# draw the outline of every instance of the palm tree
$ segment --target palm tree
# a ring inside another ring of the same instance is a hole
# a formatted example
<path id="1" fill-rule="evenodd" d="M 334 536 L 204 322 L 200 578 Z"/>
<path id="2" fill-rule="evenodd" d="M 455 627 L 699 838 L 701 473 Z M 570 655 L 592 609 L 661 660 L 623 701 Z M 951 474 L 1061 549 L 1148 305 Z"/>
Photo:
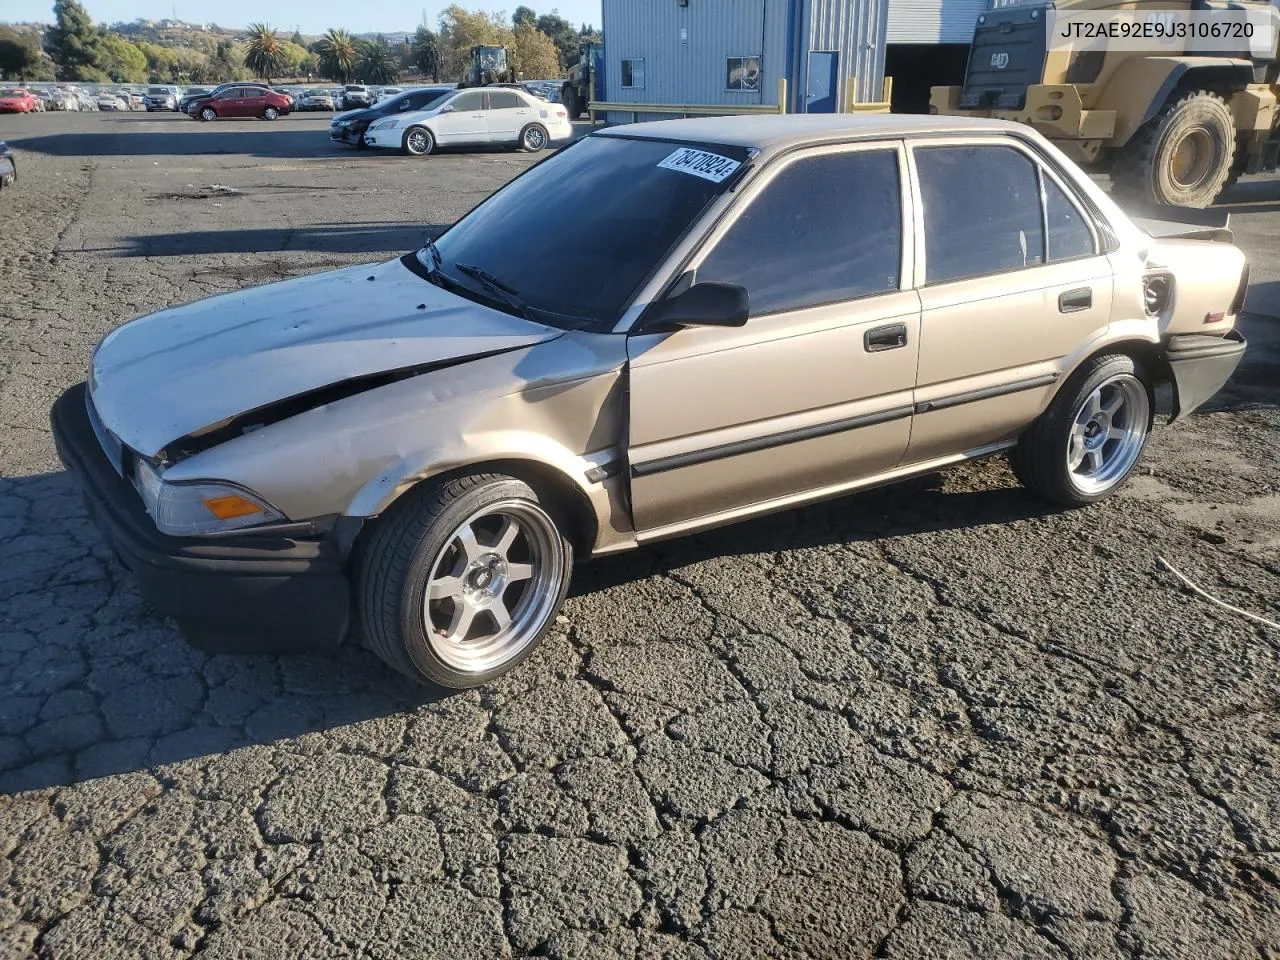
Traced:
<path id="1" fill-rule="evenodd" d="M 398 64 L 394 55 L 385 40 L 380 37 L 376 40 L 360 44 L 357 72 L 362 82 L 377 85 L 387 85 L 395 82 L 399 74 Z"/>
<path id="2" fill-rule="evenodd" d="M 285 65 L 284 48 L 274 29 L 267 23 L 254 23 L 249 26 L 245 40 L 246 48 L 244 60 L 246 66 L 270 85 L 272 77 Z"/>
<path id="3" fill-rule="evenodd" d="M 357 51 L 355 43 L 347 31 L 340 29 L 329 29 L 316 46 L 320 73 L 343 84 L 348 83 L 355 70 L 357 59 Z"/>

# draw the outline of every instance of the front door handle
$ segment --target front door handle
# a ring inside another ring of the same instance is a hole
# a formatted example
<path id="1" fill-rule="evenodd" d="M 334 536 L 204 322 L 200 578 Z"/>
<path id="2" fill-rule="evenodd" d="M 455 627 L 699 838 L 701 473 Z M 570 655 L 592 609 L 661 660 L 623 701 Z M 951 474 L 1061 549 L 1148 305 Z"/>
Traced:
<path id="1" fill-rule="evenodd" d="M 905 323 L 897 323 L 870 329 L 864 335 L 864 347 L 867 352 L 878 352 L 907 346 L 907 328 Z"/>
<path id="2" fill-rule="evenodd" d="M 1062 293 L 1058 299 L 1059 311 L 1063 313 L 1082 311 L 1088 309 L 1092 306 L 1092 289 L 1087 287 L 1070 290 Z"/>

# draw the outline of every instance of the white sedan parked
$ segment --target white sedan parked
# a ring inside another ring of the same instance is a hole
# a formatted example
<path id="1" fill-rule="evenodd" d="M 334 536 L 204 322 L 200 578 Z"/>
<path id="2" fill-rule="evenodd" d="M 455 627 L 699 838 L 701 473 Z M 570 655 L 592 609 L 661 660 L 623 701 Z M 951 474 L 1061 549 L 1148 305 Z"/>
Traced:
<path id="1" fill-rule="evenodd" d="M 545 149 L 552 141 L 572 138 L 572 128 L 565 107 L 538 99 L 519 89 L 491 87 L 484 89 L 465 89 L 433 104 L 431 109 L 387 117 L 372 124 L 364 134 L 365 143 L 371 147 L 399 149 L 408 154 L 421 156 L 430 154 L 439 146 L 472 145 L 500 143 L 534 152 Z"/>

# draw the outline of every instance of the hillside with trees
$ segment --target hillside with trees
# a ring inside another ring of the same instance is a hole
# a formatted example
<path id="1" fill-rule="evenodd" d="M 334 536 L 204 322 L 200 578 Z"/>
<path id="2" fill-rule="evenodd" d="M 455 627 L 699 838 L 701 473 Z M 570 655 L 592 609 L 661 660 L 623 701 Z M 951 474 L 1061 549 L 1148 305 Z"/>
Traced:
<path id="1" fill-rule="evenodd" d="M 216 83 L 236 79 L 260 79 L 270 83 L 320 80 L 388 85 L 407 79 L 459 80 L 467 69 L 472 45 L 505 46 L 518 76 L 541 79 L 559 77 L 576 60 L 578 44 L 600 36 L 589 24 L 576 28 L 553 11 L 539 16 L 530 6 L 519 6 L 511 19 L 453 4 L 440 15 L 435 32 L 422 25 L 414 33 L 354 34 L 342 26 L 331 28 L 322 36 L 285 35 L 265 21 L 239 29 L 169 20 L 96 25 L 81 0 L 54 0 L 52 24 L 0 25 L 0 79 L 18 81 Z"/>

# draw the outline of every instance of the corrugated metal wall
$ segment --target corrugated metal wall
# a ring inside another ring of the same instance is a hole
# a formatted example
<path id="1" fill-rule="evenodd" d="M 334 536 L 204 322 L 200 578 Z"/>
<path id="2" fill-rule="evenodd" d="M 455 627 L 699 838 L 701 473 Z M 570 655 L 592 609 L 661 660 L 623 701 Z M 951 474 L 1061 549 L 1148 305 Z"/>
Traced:
<path id="1" fill-rule="evenodd" d="M 883 39 L 889 0 L 804 0 L 799 35 L 802 47 L 795 59 L 796 79 L 792 87 L 801 92 L 807 87 L 807 51 L 839 51 L 842 82 L 837 105 L 838 110 L 847 109 L 847 89 L 849 77 L 857 79 L 857 99 L 864 102 L 879 100 L 884 68 L 884 44 Z"/>
<path id="2" fill-rule="evenodd" d="M 614 102 L 710 104 L 773 104 L 777 102 L 778 79 L 785 75 L 787 58 L 786 43 L 789 0 L 689 0 L 688 6 L 680 7 L 675 0 L 602 0 L 602 22 L 605 41 L 607 99 Z M 726 91 L 726 61 L 728 57 L 762 55 L 762 77 L 759 91 Z M 645 88 L 622 88 L 621 62 L 625 59 L 645 59 Z"/>
<path id="3" fill-rule="evenodd" d="M 988 8 L 988 0 L 890 0 L 886 39 L 890 43 L 970 43 L 978 15 Z"/>

